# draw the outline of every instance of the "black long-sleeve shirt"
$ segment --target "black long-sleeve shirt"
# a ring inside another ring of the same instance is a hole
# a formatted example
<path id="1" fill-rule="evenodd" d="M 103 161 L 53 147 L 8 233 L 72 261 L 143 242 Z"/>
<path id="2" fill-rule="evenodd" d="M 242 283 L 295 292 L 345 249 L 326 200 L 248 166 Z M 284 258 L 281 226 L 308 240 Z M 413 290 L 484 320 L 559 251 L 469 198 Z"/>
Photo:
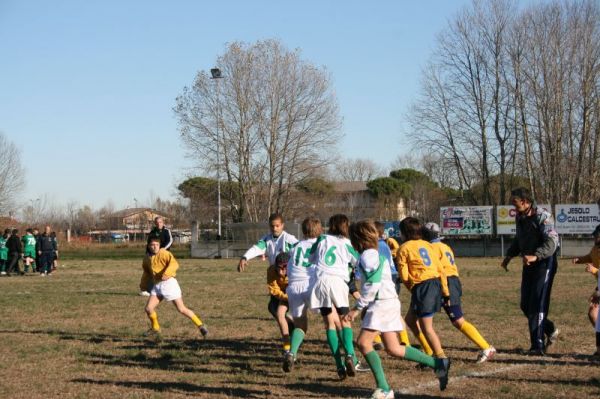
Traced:
<path id="1" fill-rule="evenodd" d="M 8 253 L 23 253 L 21 240 L 18 235 L 11 235 L 8 239 L 6 243 L 6 246 L 8 250 Z"/>
<path id="2" fill-rule="evenodd" d="M 161 230 L 155 227 L 151 231 L 148 236 L 147 244 L 149 244 L 152 238 L 160 238 L 160 248 L 163 248 L 169 250 L 173 242 L 172 234 L 168 228 L 164 227 Z"/>
<path id="3" fill-rule="evenodd" d="M 36 243 L 36 251 L 47 252 L 51 251 L 55 251 L 57 250 L 56 241 L 49 235 L 45 234 L 40 235 L 38 240 Z"/>
<path id="4" fill-rule="evenodd" d="M 516 219 L 516 235 L 512 243 L 505 254 L 509 257 L 513 257 L 521 255 L 534 255 L 540 260 L 552 256 L 555 252 L 559 245 L 559 237 L 554 226 L 554 221 L 550 213 L 539 208 L 535 208 L 534 214 L 530 216 L 517 214 Z"/>

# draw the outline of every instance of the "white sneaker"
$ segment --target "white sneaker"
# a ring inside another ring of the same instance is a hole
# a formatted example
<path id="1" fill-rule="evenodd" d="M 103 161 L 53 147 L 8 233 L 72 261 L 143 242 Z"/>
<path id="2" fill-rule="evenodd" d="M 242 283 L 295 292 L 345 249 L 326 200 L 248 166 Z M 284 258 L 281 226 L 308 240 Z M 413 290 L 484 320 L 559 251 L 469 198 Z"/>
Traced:
<path id="1" fill-rule="evenodd" d="M 2 271 L 1 273 L 0 271 L 0 275 L 4 275 L 8 274 L 4 271 Z"/>
<path id="2" fill-rule="evenodd" d="M 548 347 L 554 344 L 558 341 L 558 337 L 560 333 L 560 330 L 557 328 L 556 327 L 552 334 L 550 334 L 547 338 L 546 347 Z"/>
<path id="3" fill-rule="evenodd" d="M 394 394 L 393 390 L 385 391 L 380 388 L 377 388 L 370 397 L 370 399 L 394 399 Z"/>
<path id="4" fill-rule="evenodd" d="M 490 347 L 486 349 L 481 351 L 478 356 L 476 363 L 483 363 L 487 361 L 492 359 L 496 353 L 496 349 L 492 346 L 490 346 Z"/>
<path id="5" fill-rule="evenodd" d="M 367 362 L 364 363 L 359 361 L 355 366 L 355 371 L 358 372 L 370 372 L 371 370 Z"/>
<path id="6" fill-rule="evenodd" d="M 147 291 L 140 291 L 139 294 L 141 296 L 149 297 L 150 295 L 151 294 Z"/>

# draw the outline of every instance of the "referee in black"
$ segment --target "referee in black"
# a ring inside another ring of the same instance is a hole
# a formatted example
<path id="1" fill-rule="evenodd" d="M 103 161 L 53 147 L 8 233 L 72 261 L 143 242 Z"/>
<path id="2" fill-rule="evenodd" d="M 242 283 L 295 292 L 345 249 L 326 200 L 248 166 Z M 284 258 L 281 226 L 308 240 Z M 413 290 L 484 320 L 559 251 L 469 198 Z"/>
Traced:
<path id="1" fill-rule="evenodd" d="M 500 266 L 508 271 L 508 265 L 512 257 L 520 256 L 523 264 L 522 274 L 520 306 L 528 321 L 531 344 L 529 354 L 542 356 L 546 353 L 546 348 L 557 340 L 559 331 L 548 317 L 551 293 L 554 277 L 557 271 L 557 252 L 559 245 L 558 235 L 554 227 L 554 222 L 551 214 L 537 207 L 530 191 L 526 188 L 520 187 L 511 191 L 511 203 L 516 207 L 516 235 L 512 243 L 506 252 L 506 256 Z"/>
<path id="2" fill-rule="evenodd" d="M 160 238 L 160 248 L 166 249 L 170 251 L 170 248 L 173 242 L 171 231 L 165 227 L 163 217 L 157 216 L 154 220 L 155 227 L 151 230 L 148 236 L 147 243 L 149 245 L 151 239 L 156 238 Z"/>

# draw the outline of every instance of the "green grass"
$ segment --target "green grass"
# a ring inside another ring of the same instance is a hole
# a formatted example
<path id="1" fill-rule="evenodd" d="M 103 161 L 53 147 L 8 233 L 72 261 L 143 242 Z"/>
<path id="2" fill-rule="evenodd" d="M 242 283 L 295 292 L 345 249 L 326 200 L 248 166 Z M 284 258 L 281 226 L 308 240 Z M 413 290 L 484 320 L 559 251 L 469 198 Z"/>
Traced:
<path id="1" fill-rule="evenodd" d="M 305 398 L 330 397 L 368 397 L 374 388 L 373 377 L 368 373 L 340 382 L 328 352 L 320 319 L 312 314 L 307 339 L 300 352 L 300 362 L 291 374 L 281 372 L 281 352 L 277 329 L 266 309 L 268 298 L 265 281 L 265 262 L 253 261 L 245 274 L 236 273 L 236 260 L 210 260 L 182 259 L 178 277 L 186 304 L 196 311 L 210 329 L 210 339 L 201 340 L 191 322 L 177 313 L 170 303 L 162 303 L 157 312 L 163 331 L 163 342 L 156 345 L 142 337 L 149 324 L 143 312 L 145 298 L 137 296 L 141 267 L 139 253 L 132 259 L 134 248 L 125 256 L 114 249 L 102 260 L 97 248 L 92 257 L 84 259 L 79 251 L 61 261 L 66 265 L 50 278 L 32 276 L 0 278 L 0 374 L 0 398 L 183 398 L 188 397 L 211 398 L 243 397 L 254 398 L 289 397 Z M 406 397 L 511 398 L 592 397 L 600 395 L 600 364 L 592 362 L 589 356 L 595 349 L 594 332 L 586 317 L 587 299 L 594 286 L 593 279 L 577 267 L 561 261 L 553 294 L 551 316 L 562 331 L 561 338 L 547 358 L 526 357 L 519 351 L 529 346 L 526 320 L 518 309 L 520 269 L 515 261 L 507 274 L 498 267 L 500 259 L 458 259 L 464 290 L 463 302 L 465 315 L 500 352 L 493 362 L 476 366 L 477 349 L 440 314 L 435 317 L 435 326 L 447 353 L 453 360 L 452 379 L 447 391 L 439 393 L 433 372 L 416 370 L 413 364 L 381 354 L 388 379 L 393 388 L 404 390 Z M 408 307 L 408 293 L 402 292 L 403 313 Z"/>

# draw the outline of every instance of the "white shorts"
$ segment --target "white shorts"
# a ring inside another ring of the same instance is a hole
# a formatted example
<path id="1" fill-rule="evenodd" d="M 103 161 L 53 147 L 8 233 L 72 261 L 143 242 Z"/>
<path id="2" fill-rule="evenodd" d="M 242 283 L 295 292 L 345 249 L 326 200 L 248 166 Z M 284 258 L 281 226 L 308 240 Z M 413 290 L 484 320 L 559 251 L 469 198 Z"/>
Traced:
<path id="1" fill-rule="evenodd" d="M 312 309 L 329 308 L 337 307 L 335 308 L 349 307 L 349 301 L 348 297 L 349 293 L 349 289 L 347 283 L 342 278 L 335 276 L 329 276 L 325 275 L 317 280 L 311 292 L 310 301 L 310 306 Z"/>
<path id="2" fill-rule="evenodd" d="M 177 281 L 173 276 L 167 280 L 162 281 L 154 285 L 149 295 L 159 296 L 158 297 L 167 301 L 172 301 L 178 299 L 182 297 L 182 292 L 180 287 Z"/>
<path id="3" fill-rule="evenodd" d="M 293 318 L 299 318 L 306 314 L 306 309 L 311 307 L 310 306 L 311 289 L 312 289 L 309 279 L 304 281 L 298 281 L 289 284 L 286 290 L 288 297 L 289 311 Z"/>
<path id="4" fill-rule="evenodd" d="M 403 330 L 404 328 L 401 318 L 401 306 L 400 301 L 396 298 L 393 299 L 377 300 L 370 304 L 366 311 L 362 321 L 361 328 L 373 330 L 381 332 L 395 332 Z"/>

